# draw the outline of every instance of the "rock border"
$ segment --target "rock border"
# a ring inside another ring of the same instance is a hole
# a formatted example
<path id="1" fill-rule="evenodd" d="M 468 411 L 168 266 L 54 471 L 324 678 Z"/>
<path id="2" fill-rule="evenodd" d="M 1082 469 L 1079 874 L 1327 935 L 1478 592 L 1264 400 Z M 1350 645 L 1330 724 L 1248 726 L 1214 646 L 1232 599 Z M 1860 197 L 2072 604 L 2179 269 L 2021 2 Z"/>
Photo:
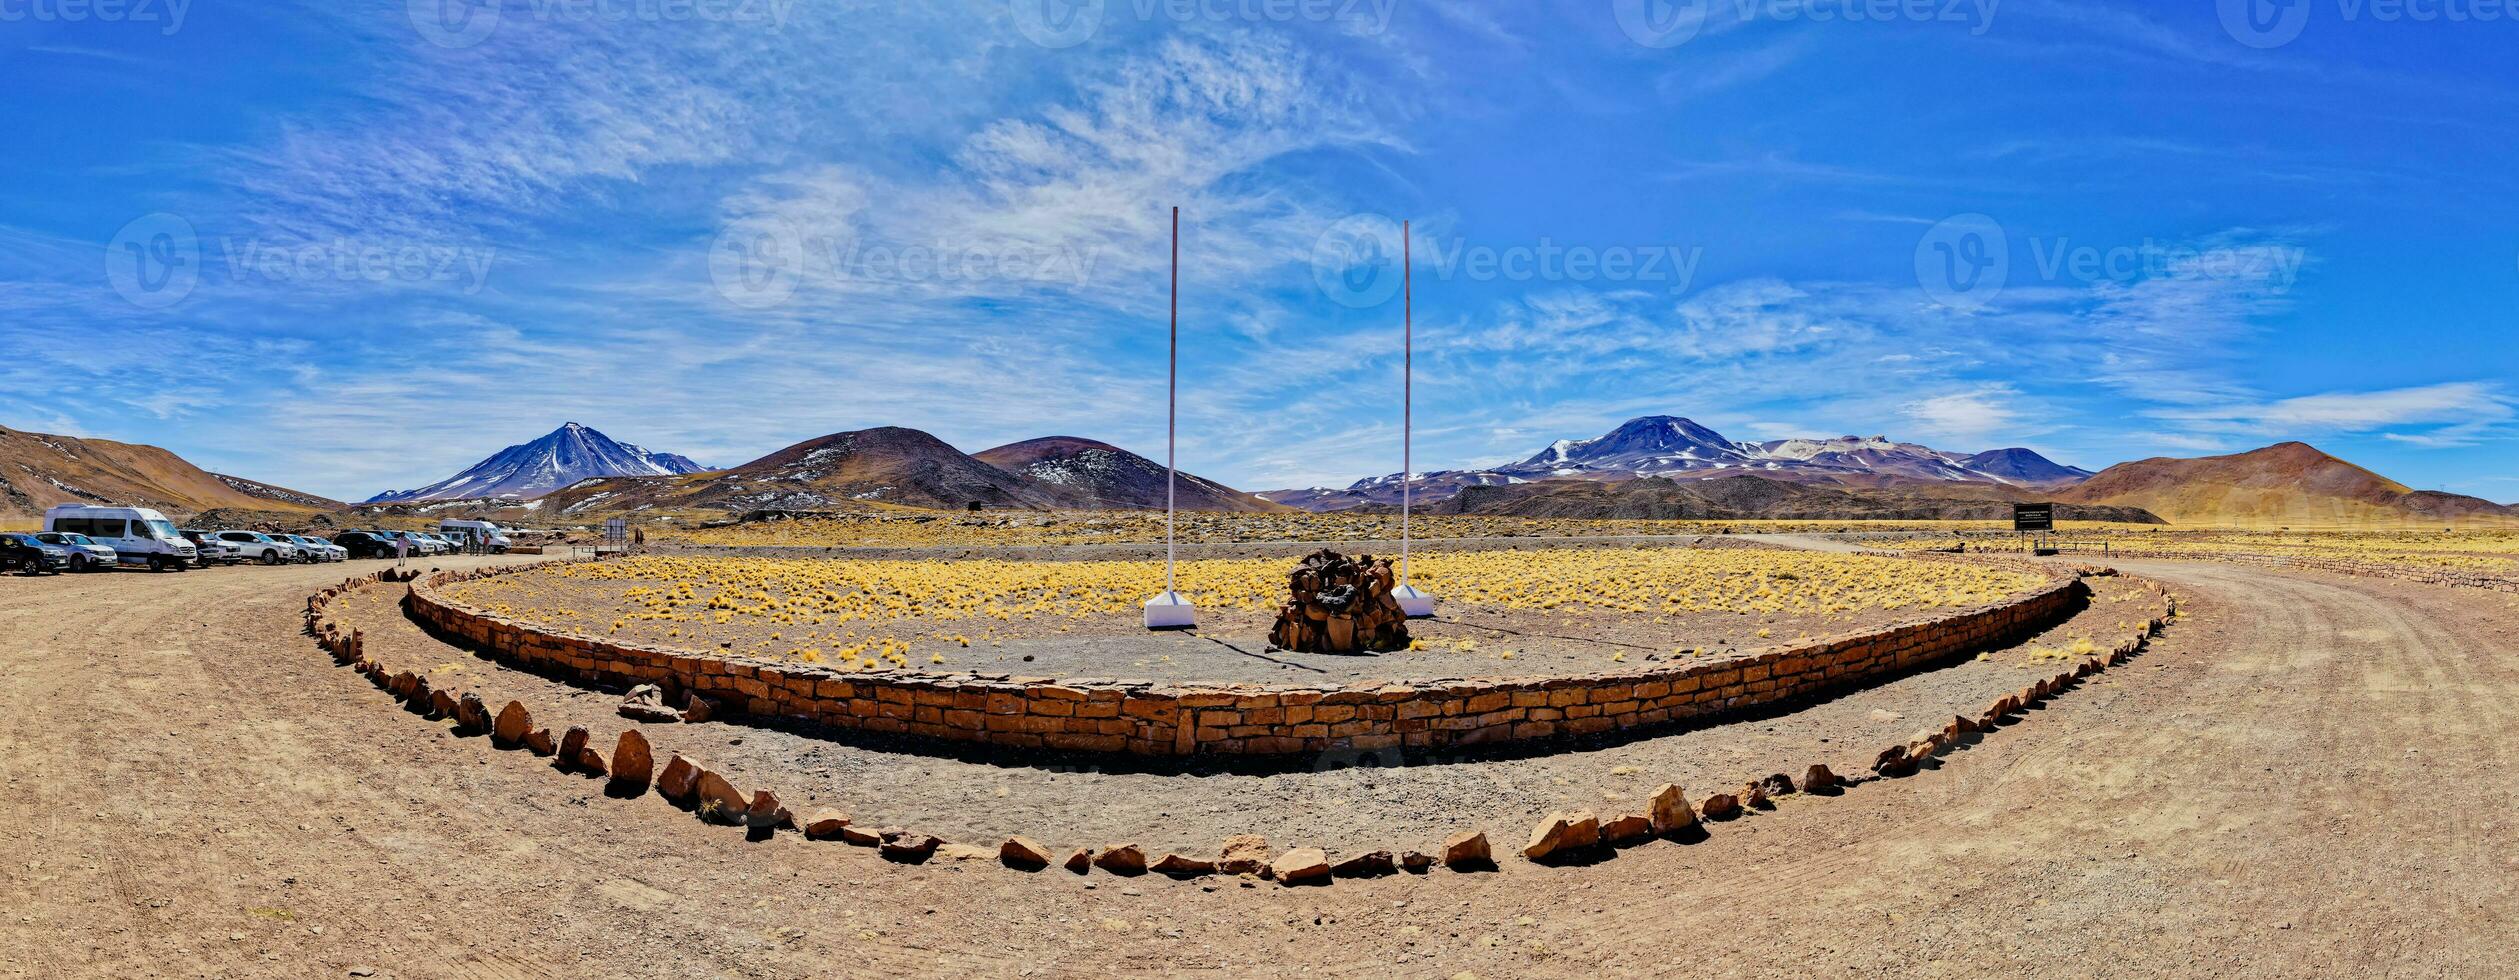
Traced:
<path id="1" fill-rule="evenodd" d="M 520 667 L 601 686 L 658 685 L 675 704 L 696 696 L 717 710 L 850 730 L 1015 748 L 1163 756 L 1287 756 L 1394 749 L 1454 749 L 1642 729 L 1824 695 L 1915 667 L 2028 636 L 2068 616 L 2090 595 L 2078 572 L 2048 564 L 1999 562 L 2047 577 L 2046 585 L 1940 619 L 1839 636 L 1722 660 L 1578 675 L 1362 682 L 1341 687 L 1242 684 L 1206 685 L 968 673 L 846 672 L 823 666 L 628 644 L 529 625 L 450 600 L 437 591 L 447 585 L 546 567 L 551 563 L 429 574 L 410 584 L 405 608 L 417 621 Z"/>

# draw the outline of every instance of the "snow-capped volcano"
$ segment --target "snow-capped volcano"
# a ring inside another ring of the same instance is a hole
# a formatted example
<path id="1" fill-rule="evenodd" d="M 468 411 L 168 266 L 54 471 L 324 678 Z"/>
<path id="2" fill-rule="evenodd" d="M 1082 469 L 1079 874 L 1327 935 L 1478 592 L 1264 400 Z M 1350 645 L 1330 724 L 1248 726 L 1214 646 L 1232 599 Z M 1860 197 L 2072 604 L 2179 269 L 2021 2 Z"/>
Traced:
<path id="1" fill-rule="evenodd" d="M 390 491 L 370 498 L 369 503 L 442 499 L 535 498 L 591 477 L 658 476 L 704 472 L 707 468 L 681 455 L 653 452 L 614 440 L 595 430 L 572 421 L 537 440 L 507 448 L 447 480 L 414 490 Z"/>
<path id="2" fill-rule="evenodd" d="M 1647 416 L 1627 421 L 1602 437 L 1560 441 L 1517 463 L 1481 470 L 1420 472 L 1411 490 L 1417 499 L 1430 502 L 1447 498 L 1464 487 L 1510 485 L 1550 479 L 1613 481 L 1644 477 L 1664 477 L 1683 480 L 1746 474 L 1803 482 L 1873 485 L 1888 480 L 2042 486 L 2068 484 L 2090 476 L 2090 471 L 2056 464 L 2028 449 L 2012 448 L 1976 453 L 1949 452 L 1879 436 L 1787 439 L 1764 442 L 1735 442 L 1706 426 L 1675 416 Z M 1310 510 L 1334 510 L 1361 505 L 1398 503 L 1401 478 L 1394 474 L 1362 480 L 1342 490 L 1273 491 L 1260 496 Z"/>

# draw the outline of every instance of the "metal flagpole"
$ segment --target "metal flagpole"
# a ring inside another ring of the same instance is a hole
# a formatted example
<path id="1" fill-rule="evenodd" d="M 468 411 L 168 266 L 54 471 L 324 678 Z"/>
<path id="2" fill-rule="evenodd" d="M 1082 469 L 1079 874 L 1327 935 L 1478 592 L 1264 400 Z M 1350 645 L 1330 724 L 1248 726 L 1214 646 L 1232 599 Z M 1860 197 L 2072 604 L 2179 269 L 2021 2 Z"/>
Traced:
<path id="1" fill-rule="evenodd" d="M 1165 593 L 1175 593 L 1176 544 L 1175 539 L 1177 473 L 1177 400 L 1179 221 L 1178 206 L 1173 206 L 1172 213 L 1170 316 L 1167 403 L 1167 561 Z"/>
<path id="2" fill-rule="evenodd" d="M 1164 592 L 1145 603 L 1144 622 L 1147 629 L 1191 628 L 1195 626 L 1195 608 L 1178 594 L 1176 587 L 1177 437 L 1178 296 L 1179 250 L 1179 208 L 1175 205 L 1172 210 L 1170 317 L 1167 393 L 1167 477 L 1166 570 Z"/>
<path id="3" fill-rule="evenodd" d="M 1403 220 L 1403 293 L 1404 329 L 1403 382 L 1403 495 L 1400 585 L 1392 594 L 1408 618 L 1420 618 L 1433 616 L 1434 598 L 1415 588 L 1410 572 L 1411 518 L 1414 476 L 1413 461 L 1413 269 L 1410 222 Z"/>

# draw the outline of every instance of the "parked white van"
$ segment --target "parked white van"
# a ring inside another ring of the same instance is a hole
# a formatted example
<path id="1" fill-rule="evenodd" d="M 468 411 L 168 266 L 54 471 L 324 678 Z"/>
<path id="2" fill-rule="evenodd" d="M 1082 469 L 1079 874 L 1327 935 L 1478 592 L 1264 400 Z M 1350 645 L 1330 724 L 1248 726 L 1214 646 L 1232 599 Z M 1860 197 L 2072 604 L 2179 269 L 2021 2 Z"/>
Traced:
<path id="1" fill-rule="evenodd" d="M 441 519 L 439 533 L 450 540 L 467 547 L 476 545 L 492 553 L 505 554 L 513 543 L 502 528 L 488 521 L 452 519 Z"/>
<path id="2" fill-rule="evenodd" d="M 47 510 L 44 531 L 81 534 L 114 551 L 123 565 L 142 565 L 154 571 L 183 570 L 197 558 L 197 550 L 165 515 L 152 509 L 108 506 L 60 505 Z"/>

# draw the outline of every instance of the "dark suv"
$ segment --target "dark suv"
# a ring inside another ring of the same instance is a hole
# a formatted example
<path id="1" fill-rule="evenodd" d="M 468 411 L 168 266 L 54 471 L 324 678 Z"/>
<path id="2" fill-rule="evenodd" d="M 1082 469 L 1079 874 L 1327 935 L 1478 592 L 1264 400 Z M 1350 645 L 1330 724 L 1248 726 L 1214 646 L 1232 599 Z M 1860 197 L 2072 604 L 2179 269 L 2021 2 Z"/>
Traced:
<path id="1" fill-rule="evenodd" d="M 392 558 L 396 552 L 396 546 L 391 538 L 374 531 L 353 530 L 332 535 L 333 543 L 347 550 L 351 558 Z"/>
<path id="2" fill-rule="evenodd" d="M 34 536 L 21 533 L 0 533 L 0 570 L 17 569 L 28 575 L 38 575 L 47 572 L 60 573 L 70 567 L 71 559 L 66 549 L 37 540 Z"/>

